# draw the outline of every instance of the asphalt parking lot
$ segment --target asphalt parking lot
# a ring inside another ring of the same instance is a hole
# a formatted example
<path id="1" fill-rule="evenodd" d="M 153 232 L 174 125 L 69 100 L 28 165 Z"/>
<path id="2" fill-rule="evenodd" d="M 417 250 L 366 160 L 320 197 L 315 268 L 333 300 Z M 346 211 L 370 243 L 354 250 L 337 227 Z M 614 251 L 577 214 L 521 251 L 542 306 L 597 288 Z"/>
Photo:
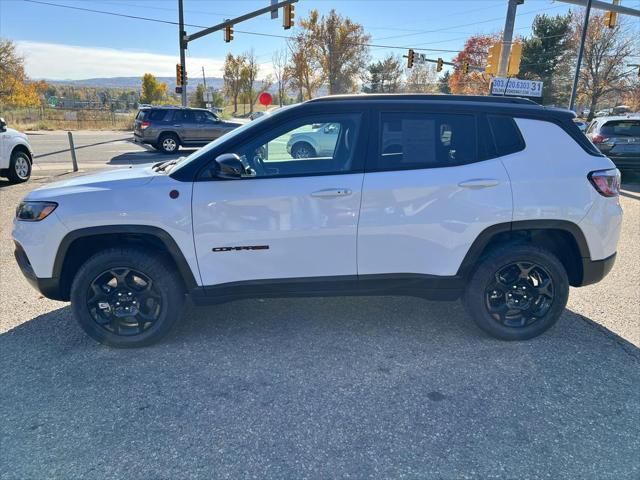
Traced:
<path id="1" fill-rule="evenodd" d="M 42 169 L 27 185 L 10 186 L 0 178 L 0 479 L 349 478 L 512 479 L 638 479 L 640 471 L 640 185 L 626 185 L 621 201 L 626 214 L 617 262 L 611 274 L 600 284 L 571 291 L 569 304 L 558 324 L 544 335 L 529 342 L 502 342 L 486 337 L 468 320 L 458 302 L 440 303 L 404 297 L 247 300 L 208 308 L 188 307 L 178 328 L 160 345 L 136 350 L 113 350 L 94 343 L 75 325 L 68 304 L 40 298 L 22 277 L 12 255 L 11 221 L 16 203 L 30 190 L 52 179 Z"/>
<path id="2" fill-rule="evenodd" d="M 174 154 L 168 155 L 158 151 L 149 146 L 133 142 L 133 136 L 131 132 L 121 131 L 85 131 L 73 131 L 73 137 L 78 165 L 81 170 L 149 163 L 163 161 L 192 153 L 196 149 L 190 148 L 183 148 Z M 71 170 L 72 164 L 68 135 L 66 131 L 38 131 L 36 132 L 27 132 L 29 140 L 35 153 L 34 158 L 34 173 L 42 174 L 53 170 L 60 171 Z"/>

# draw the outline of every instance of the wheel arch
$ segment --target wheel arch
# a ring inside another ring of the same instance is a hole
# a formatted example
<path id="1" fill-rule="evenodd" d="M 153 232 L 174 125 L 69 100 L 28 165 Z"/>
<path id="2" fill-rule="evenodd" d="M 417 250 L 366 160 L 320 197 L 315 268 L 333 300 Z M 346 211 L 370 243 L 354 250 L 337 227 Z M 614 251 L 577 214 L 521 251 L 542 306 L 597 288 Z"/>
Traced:
<path id="1" fill-rule="evenodd" d="M 527 220 L 499 224 L 489 227 L 480 233 L 468 251 L 459 268 L 457 275 L 467 279 L 472 274 L 479 261 L 491 251 L 499 247 L 509 244 L 531 244 L 543 247 L 556 255 L 565 268 L 572 286 L 579 286 L 583 284 L 584 275 L 583 266 L 583 260 L 590 259 L 590 253 L 584 234 L 578 225 L 570 221 L 558 220 Z"/>
<path id="2" fill-rule="evenodd" d="M 291 150 L 293 151 L 294 147 L 299 144 L 306 144 L 310 146 L 313 150 L 317 152 L 319 149 L 319 147 L 316 142 L 313 142 L 310 138 L 305 136 L 297 139 L 291 144 Z"/>
<path id="3" fill-rule="evenodd" d="M 10 156 L 11 156 L 15 153 L 20 152 L 25 153 L 29 159 L 29 163 L 33 164 L 33 160 L 31 152 L 28 147 L 24 144 L 22 143 L 18 143 L 12 148 Z"/>
<path id="4" fill-rule="evenodd" d="M 194 274 L 180 249 L 174 239 L 164 230 L 158 227 L 137 225 L 114 225 L 84 228 L 70 232 L 64 237 L 59 246 L 55 257 L 52 276 L 59 279 L 61 300 L 69 300 L 71 283 L 81 265 L 93 255 L 102 250 L 116 246 L 139 246 L 163 255 L 177 270 L 182 281 L 185 292 L 190 292 L 198 286 Z M 73 255 L 68 254 L 73 251 Z"/>

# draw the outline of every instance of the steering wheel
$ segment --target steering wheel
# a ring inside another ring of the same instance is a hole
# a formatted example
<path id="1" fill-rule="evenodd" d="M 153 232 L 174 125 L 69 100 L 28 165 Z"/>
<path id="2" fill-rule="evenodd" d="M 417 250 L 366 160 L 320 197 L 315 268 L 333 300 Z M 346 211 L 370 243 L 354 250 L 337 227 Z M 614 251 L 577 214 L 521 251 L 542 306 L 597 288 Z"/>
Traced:
<path id="1" fill-rule="evenodd" d="M 251 149 L 249 152 L 249 155 L 245 156 L 245 163 L 246 163 L 245 168 L 249 172 L 251 168 L 255 172 L 255 176 L 266 176 L 267 171 L 264 165 L 264 158 L 266 155 L 266 149 L 264 145 L 263 145 L 255 149 Z"/>

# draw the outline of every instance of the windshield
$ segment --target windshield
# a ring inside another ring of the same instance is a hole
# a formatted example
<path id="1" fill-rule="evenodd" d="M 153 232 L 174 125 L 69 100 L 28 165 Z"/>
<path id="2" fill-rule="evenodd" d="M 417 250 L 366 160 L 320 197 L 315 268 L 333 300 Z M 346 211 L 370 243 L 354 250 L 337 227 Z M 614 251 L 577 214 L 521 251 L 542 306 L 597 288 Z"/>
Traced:
<path id="1" fill-rule="evenodd" d="M 223 143 L 230 140 L 248 130 L 258 125 L 263 122 L 276 116 L 294 106 L 293 104 L 285 107 L 280 108 L 271 115 L 263 115 L 258 118 L 243 125 L 223 135 L 190 155 L 179 160 L 171 169 L 172 173 L 177 171 L 181 168 L 198 159 Z"/>

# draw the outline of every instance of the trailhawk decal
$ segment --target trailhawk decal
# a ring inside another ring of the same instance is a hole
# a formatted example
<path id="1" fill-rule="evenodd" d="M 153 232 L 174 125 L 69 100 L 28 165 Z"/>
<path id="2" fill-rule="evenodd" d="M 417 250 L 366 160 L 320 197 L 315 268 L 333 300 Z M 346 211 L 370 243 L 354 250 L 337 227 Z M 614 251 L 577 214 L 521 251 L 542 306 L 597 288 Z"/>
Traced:
<path id="1" fill-rule="evenodd" d="M 212 252 L 217 252 L 240 251 L 263 250 L 269 249 L 269 245 L 256 245 L 254 246 L 243 246 L 221 247 L 216 247 L 212 248 Z"/>

